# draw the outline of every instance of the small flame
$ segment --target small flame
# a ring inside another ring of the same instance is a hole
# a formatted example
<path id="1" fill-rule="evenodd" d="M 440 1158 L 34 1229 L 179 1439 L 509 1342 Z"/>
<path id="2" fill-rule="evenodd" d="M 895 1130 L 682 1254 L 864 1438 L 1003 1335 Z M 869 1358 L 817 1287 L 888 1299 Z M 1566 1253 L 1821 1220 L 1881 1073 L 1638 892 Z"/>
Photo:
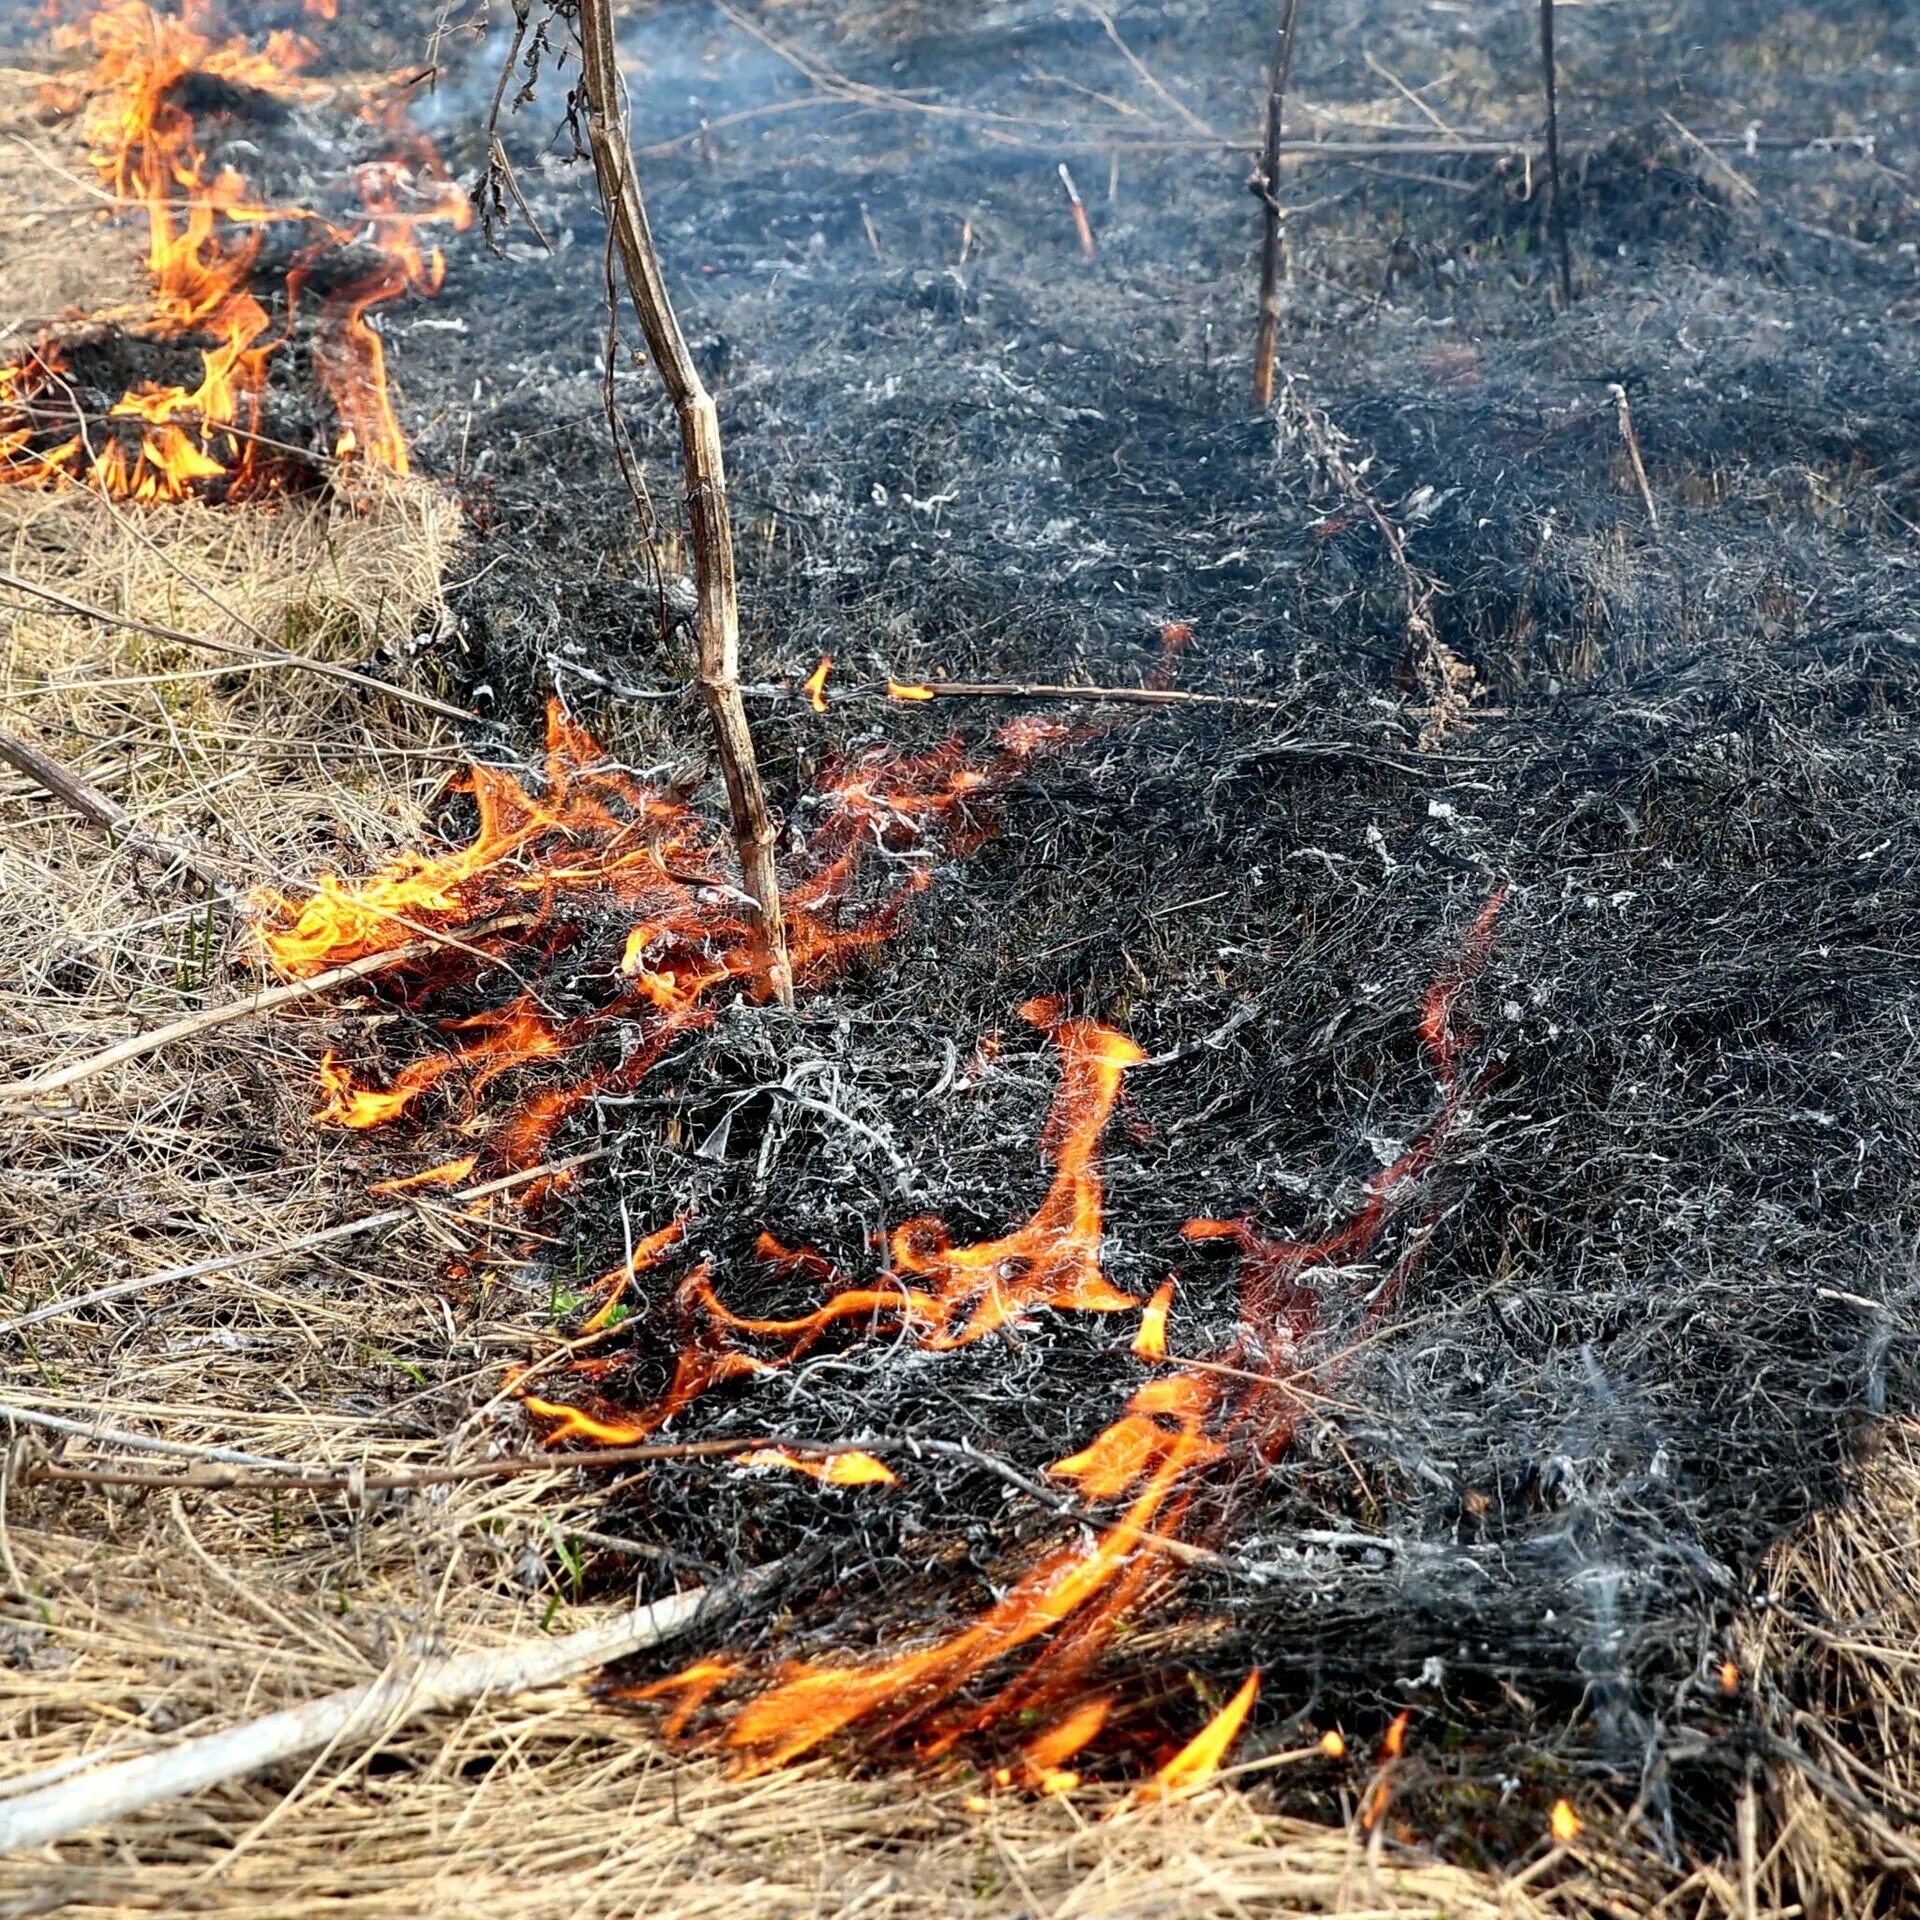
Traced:
<path id="1" fill-rule="evenodd" d="M 1261 1676 L 1259 1668 L 1251 1672 L 1235 1694 L 1179 1752 L 1159 1769 L 1152 1781 L 1140 1790 L 1142 1796 L 1162 1796 L 1199 1788 L 1214 1778 L 1258 1697 Z"/>
<path id="2" fill-rule="evenodd" d="M 822 714 L 828 710 L 828 704 L 825 689 L 832 662 L 831 655 L 823 655 L 815 668 L 802 684 L 813 710 Z"/>
<path id="3" fill-rule="evenodd" d="M 1554 1803 L 1550 1815 L 1550 1828 L 1553 1839 L 1561 1845 L 1569 1845 L 1578 1839 L 1583 1831 L 1583 1821 L 1567 1799 L 1561 1798 Z"/>
<path id="4" fill-rule="evenodd" d="M 1326 1757 L 1332 1760 L 1341 1760 L 1347 1755 L 1347 1745 L 1344 1736 L 1338 1729 L 1329 1729 L 1322 1734 L 1318 1743 L 1320 1752 Z"/>
<path id="5" fill-rule="evenodd" d="M 927 685 L 918 683 L 901 683 L 889 678 L 886 691 L 889 698 L 905 702 L 925 702 L 934 700 L 937 696 L 933 688 Z"/>
<path id="6" fill-rule="evenodd" d="M 1132 1345 L 1132 1353 L 1139 1358 L 1150 1362 L 1165 1360 L 1167 1348 L 1167 1324 L 1176 1284 L 1169 1278 L 1160 1284 L 1142 1312 L 1140 1325 Z"/>
<path id="7" fill-rule="evenodd" d="M 430 1186 L 454 1186 L 469 1176 L 477 1164 L 478 1155 L 468 1155 L 438 1164 L 411 1175 L 373 1183 L 368 1190 L 373 1194 L 390 1195 Z"/>
<path id="8" fill-rule="evenodd" d="M 734 1464 L 742 1468 L 778 1468 L 805 1475 L 832 1486 L 895 1485 L 898 1477 L 883 1463 L 868 1453 L 853 1449 L 806 1456 L 781 1446 L 750 1450 L 737 1456 Z"/>
<path id="9" fill-rule="evenodd" d="M 1724 1661 L 1720 1669 L 1719 1680 L 1722 1693 L 1730 1698 L 1739 1694 L 1741 1683 L 1741 1669 L 1735 1661 L 1729 1659 Z"/>
<path id="10" fill-rule="evenodd" d="M 1103 1729 L 1113 1706 L 1109 1696 L 1095 1695 L 1029 1743 L 1022 1751 L 1022 1771 L 1027 1782 L 1044 1795 L 1056 1795 L 1072 1791 L 1080 1784 L 1081 1775 L 1065 1765 L 1095 1739 Z M 1006 1778 L 995 1777 L 1000 1785 L 1012 1784 L 1011 1770 L 1004 1770 Z"/>
<path id="11" fill-rule="evenodd" d="M 1381 1755 L 1383 1762 L 1396 1760 L 1403 1756 L 1411 1715 L 1410 1711 L 1402 1711 L 1390 1724 L 1382 1740 Z"/>

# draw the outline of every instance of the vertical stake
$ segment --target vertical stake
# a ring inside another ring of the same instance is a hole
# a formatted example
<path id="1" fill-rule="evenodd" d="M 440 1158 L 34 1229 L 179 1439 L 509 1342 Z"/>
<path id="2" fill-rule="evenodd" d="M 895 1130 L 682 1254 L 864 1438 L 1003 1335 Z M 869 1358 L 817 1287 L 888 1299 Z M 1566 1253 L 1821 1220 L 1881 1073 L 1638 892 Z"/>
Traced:
<path id="1" fill-rule="evenodd" d="M 589 143 L 610 227 L 641 328 L 679 418 L 686 501 L 697 594 L 698 684 L 707 709 L 723 775 L 745 891 L 751 896 L 770 987 L 782 1005 L 792 1005 L 792 983 L 773 848 L 775 835 L 741 694 L 738 672 L 738 592 L 723 456 L 716 411 L 675 316 L 638 182 L 625 122 L 611 0 L 577 0 Z"/>
<path id="2" fill-rule="evenodd" d="M 1290 72 L 1300 0 L 1283 0 L 1269 72 L 1264 143 L 1260 170 L 1252 184 L 1263 205 L 1263 237 L 1258 320 L 1254 359 L 1253 391 L 1255 411 L 1264 411 L 1272 401 L 1280 307 L 1280 283 L 1284 238 L 1284 210 L 1278 197 L 1284 96 Z"/>
<path id="3" fill-rule="evenodd" d="M 1546 134 L 1551 196 L 1550 219 L 1557 249 L 1559 281 L 1563 306 L 1570 306 L 1573 299 L 1570 250 L 1564 207 L 1557 110 L 1557 79 L 1554 32 L 1554 0 L 1541 0 L 1540 23 L 1541 48 L 1546 106 Z"/>

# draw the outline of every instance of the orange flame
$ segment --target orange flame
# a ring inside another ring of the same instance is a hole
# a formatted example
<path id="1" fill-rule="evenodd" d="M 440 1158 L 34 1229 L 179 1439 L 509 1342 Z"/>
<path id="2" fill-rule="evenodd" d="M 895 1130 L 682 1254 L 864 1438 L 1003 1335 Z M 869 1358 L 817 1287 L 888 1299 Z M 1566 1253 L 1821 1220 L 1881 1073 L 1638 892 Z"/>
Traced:
<path id="1" fill-rule="evenodd" d="M 524 986 L 505 1005 L 441 1022 L 454 1045 L 406 1064 L 376 1086 L 331 1053 L 319 1065 L 322 1122 L 361 1130 L 389 1124 L 453 1093 L 460 1125 L 485 1139 L 487 1156 L 510 1171 L 537 1165 L 554 1133 L 586 1100 L 636 1085 L 680 1034 L 709 1022 L 723 990 L 763 999 L 770 990 L 762 949 L 723 828 L 683 800 L 626 773 L 556 703 L 549 709 L 544 789 L 536 794 L 505 769 L 474 766 L 466 778 L 478 821 L 469 841 L 439 852 L 407 852 L 363 878 L 324 874 L 306 891 L 263 889 L 253 899 L 256 944 L 276 973 L 297 979 L 428 939 L 446 944 L 391 969 L 386 987 L 414 1006 L 437 988 L 520 977 L 519 959 L 537 961 L 620 915 L 627 923 L 601 991 L 561 1013 Z M 789 951 L 798 983 L 817 984 L 852 955 L 885 941 L 925 882 L 925 863 L 898 857 L 933 849 L 967 852 L 986 834 L 985 803 L 1066 732 L 1028 719 L 1004 728 L 988 751 L 970 757 L 956 740 L 919 756 L 872 750 L 829 768 L 808 807 L 813 826 L 784 886 Z M 503 1104 L 481 1099 L 502 1076 L 546 1062 L 575 1061 L 603 1034 L 620 1039 L 620 1060 Z M 1097 1215 L 1098 1177 L 1086 1165 L 1091 1139 L 1067 1152 L 1056 1213 L 1083 1219 L 1090 1199 Z M 1036 1282 L 1068 1284 L 1064 1251 Z M 1077 1069 L 1095 1084 L 1105 1068 Z"/>
<path id="2" fill-rule="evenodd" d="M 1553 1839 L 1561 1845 L 1567 1845 L 1577 1840 L 1583 1831 L 1583 1822 L 1569 1801 L 1563 1798 L 1555 1801 L 1550 1814 L 1550 1828 Z"/>
<path id="3" fill-rule="evenodd" d="M 367 243 L 381 263 L 330 302 L 315 356 L 346 429 L 368 459 L 397 471 L 407 470 L 406 446 L 392 418 L 379 339 L 365 320 L 370 308 L 405 291 L 436 291 L 442 269 L 438 253 L 422 256 L 414 232 L 421 219 L 466 226 L 472 210 L 423 140 L 397 136 L 400 157 L 361 171 L 361 196 L 371 218 L 364 231 L 341 229 L 305 208 L 267 204 L 233 168 L 213 166 L 192 112 L 182 102 L 196 76 L 283 100 L 317 91 L 299 76 L 318 51 L 301 35 L 275 29 L 257 51 L 241 36 L 217 37 L 202 0 L 184 0 L 180 14 L 160 13 L 144 0 L 108 0 L 81 26 L 56 29 L 56 45 L 90 44 L 94 57 L 83 129 L 94 167 L 117 199 L 146 211 L 155 339 L 201 342 L 202 377 L 195 388 L 140 382 L 114 403 L 97 433 L 79 420 L 59 347 L 46 341 L 0 371 L 0 484 L 82 482 L 115 497 L 146 503 L 178 501 L 217 490 L 230 499 L 277 485 L 283 477 L 263 460 L 258 420 L 271 358 L 285 338 L 269 339 L 270 316 L 250 285 L 268 223 L 293 220 L 315 225 L 321 236 L 301 252 L 289 280 L 290 305 L 314 260 L 352 244 Z M 334 0 L 306 0 L 309 18 L 334 19 Z M 402 191 L 417 204 L 403 212 Z"/>
<path id="4" fill-rule="evenodd" d="M 814 1455 L 799 1454 L 785 1447 L 771 1447 L 750 1450 L 735 1457 L 735 1465 L 741 1468 L 779 1468 L 815 1478 L 824 1484 L 843 1487 L 898 1484 L 896 1475 L 883 1463 L 867 1452 L 850 1449 Z"/>
<path id="5" fill-rule="evenodd" d="M 1140 1326 L 1130 1349 L 1137 1358 L 1153 1361 L 1164 1360 L 1167 1349 L 1167 1324 L 1174 1296 L 1175 1284 L 1171 1278 L 1161 1283 L 1142 1312 Z"/>
<path id="6" fill-rule="evenodd" d="M 823 655 L 818 664 L 803 683 L 803 688 L 815 712 L 826 713 L 828 706 L 825 689 L 832 662 L 831 655 Z"/>
<path id="7" fill-rule="evenodd" d="M 1205 1785 L 1218 1772 L 1224 1757 L 1233 1744 L 1258 1697 L 1261 1675 L 1257 1668 L 1250 1673 L 1235 1694 L 1189 1742 L 1162 1767 L 1147 1786 L 1140 1790 L 1141 1797 L 1161 1797 Z"/>
<path id="8" fill-rule="evenodd" d="M 934 700 L 937 696 L 933 688 L 923 684 L 913 683 L 901 683 L 889 678 L 886 689 L 888 697 L 902 702 L 925 702 Z"/>

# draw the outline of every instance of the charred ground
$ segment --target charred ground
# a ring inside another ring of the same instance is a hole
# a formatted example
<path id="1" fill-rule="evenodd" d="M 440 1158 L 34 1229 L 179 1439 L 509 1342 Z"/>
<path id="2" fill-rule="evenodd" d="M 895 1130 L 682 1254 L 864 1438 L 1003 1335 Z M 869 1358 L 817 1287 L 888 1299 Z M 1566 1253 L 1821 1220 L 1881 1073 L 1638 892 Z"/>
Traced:
<path id="1" fill-rule="evenodd" d="M 1920 502 L 1920 188 L 1890 133 L 1919 106 L 1913 10 L 1833 4 L 1770 18 L 1702 3 L 1575 12 L 1562 30 L 1577 301 L 1553 301 L 1536 162 L 1462 151 L 1300 167 L 1277 418 L 1248 418 L 1243 397 L 1257 223 L 1241 153 L 1221 155 L 1128 68 L 1096 16 L 1038 5 L 823 21 L 796 7 L 753 17 L 872 94 L 735 121 L 808 92 L 796 68 L 703 7 L 662 7 L 633 29 L 638 143 L 664 251 L 720 401 L 737 488 L 752 681 L 792 683 L 831 652 L 837 687 L 898 678 L 1142 680 L 1168 620 L 1192 626 L 1175 684 L 1272 701 L 1259 710 L 1079 708 L 1084 735 L 1005 802 L 995 839 L 941 874 L 903 935 L 790 1018 L 742 1008 L 678 1050 L 638 1105 L 595 1115 L 618 1155 L 542 1225 L 568 1246 L 530 1285 L 553 1295 L 618 1259 L 624 1233 L 688 1210 L 736 1308 L 786 1308 L 745 1255 L 761 1227 L 869 1271 L 872 1235 L 920 1211 L 985 1238 L 1031 1210 L 1053 1064 L 1013 1009 L 1041 992 L 1126 1028 L 1149 1053 L 1106 1140 L 1109 1275 L 1140 1293 L 1181 1264 L 1176 1346 L 1230 1313 L 1227 1272 L 1177 1239 L 1189 1215 L 1249 1212 L 1274 1231 L 1324 1228 L 1428 1118 L 1436 1096 L 1413 1033 L 1425 984 L 1492 892 L 1508 888 L 1472 1013 L 1477 1094 L 1418 1211 L 1370 1265 L 1321 1277 L 1331 1348 L 1416 1230 L 1433 1234 L 1392 1328 L 1351 1359 L 1323 1425 L 1267 1476 L 1223 1551 L 1126 1645 L 1141 1743 L 1193 1715 L 1184 1674 L 1225 1687 L 1262 1662 L 1270 1746 L 1336 1717 L 1363 1731 L 1409 1706 L 1431 1786 L 1414 1825 L 1473 1847 L 1516 1778 L 1528 1833 L 1548 1787 L 1579 1774 L 1675 1840 L 1711 1832 L 1756 1732 L 1717 1686 L 1725 1629 L 1769 1543 L 1820 1500 L 1874 1415 L 1909 1408 L 1920 821 L 1912 596 Z M 388 327 L 425 464 L 459 484 L 481 529 L 441 657 L 514 756 L 553 686 L 631 763 L 699 770 L 690 713 L 604 693 L 684 676 L 600 417 L 603 245 L 552 68 L 507 134 L 552 259 L 519 226 L 457 258 L 444 300 Z M 794 1560 L 780 1610 L 731 1634 L 779 1651 L 877 1648 L 977 1606 L 1054 1518 L 981 1469 L 929 1456 L 890 1501 L 716 1468 L 636 1483 L 630 1525 L 682 1566 Z M 930 1433 L 1036 1474 L 1120 1405 L 1130 1368 L 1115 1324 L 1055 1318 L 959 1355 L 828 1356 L 695 1411 L 686 1432 Z M 1363 48 L 1456 129 L 1533 130 L 1532 8 L 1417 17 L 1356 3 L 1310 8 L 1295 88 L 1326 125 L 1394 96 Z M 1266 24 L 1258 8 L 1163 5 L 1116 14 L 1127 43 L 1196 118 L 1237 135 L 1253 122 Z M 1001 710 L 765 697 L 755 708 L 770 777 L 791 813 L 831 753 L 990 730 Z M 1475 672 L 1473 712 L 1432 747 L 1400 569 L 1328 445 L 1403 534 L 1447 647 Z M 455 35 L 439 111 L 472 171 L 492 67 Z M 617 360 L 614 384 L 664 506 L 674 469 L 656 389 Z M 1053 168 L 1067 158 L 1094 215 L 1100 253 L 1082 261 Z M 636 1319 L 634 1393 L 654 1392 L 661 1328 Z M 1612 385 L 1624 389 L 1660 519 L 1648 521 Z M 858 1129 L 787 1098 L 805 1074 Z M 959 1070 L 987 1032 L 1005 1046 L 973 1086 Z"/>

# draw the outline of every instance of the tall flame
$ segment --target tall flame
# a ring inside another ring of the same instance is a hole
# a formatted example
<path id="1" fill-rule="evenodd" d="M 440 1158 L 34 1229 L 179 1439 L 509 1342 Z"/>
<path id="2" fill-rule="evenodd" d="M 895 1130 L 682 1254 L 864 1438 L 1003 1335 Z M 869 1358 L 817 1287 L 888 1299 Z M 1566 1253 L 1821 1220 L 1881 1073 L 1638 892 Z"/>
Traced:
<path id="1" fill-rule="evenodd" d="M 381 342 L 366 316 L 405 291 L 435 292 L 445 268 L 438 251 L 423 252 L 416 233 L 422 220 L 466 226 L 471 209 L 426 142 L 395 127 L 391 157 L 359 172 L 365 223 L 343 227 L 304 207 L 268 203 L 232 166 L 214 164 L 189 101 L 197 79 L 277 100 L 314 97 L 322 90 L 301 76 L 318 52 L 304 36 L 278 28 L 256 49 L 241 35 L 222 33 L 206 0 L 185 0 L 181 13 L 160 12 L 143 0 L 109 0 L 80 25 L 56 29 L 56 44 L 91 48 L 83 131 L 93 165 L 116 200 L 145 211 L 153 305 L 150 338 L 198 346 L 202 376 L 193 388 L 142 381 L 114 402 L 103 422 L 80 418 L 60 347 L 46 340 L 0 371 L 0 484 L 83 482 L 117 498 L 160 503 L 215 492 L 230 499 L 279 485 L 283 471 L 261 456 L 260 413 L 272 357 L 287 337 L 300 289 L 320 258 L 364 246 L 377 263 L 326 302 L 315 358 L 341 419 L 340 448 L 393 471 L 407 471 L 407 448 L 392 415 Z M 252 284 L 269 223 L 302 222 L 315 231 L 289 275 L 287 316 L 279 334 Z M 329 5 L 312 5 L 308 17 L 331 20 Z"/>

